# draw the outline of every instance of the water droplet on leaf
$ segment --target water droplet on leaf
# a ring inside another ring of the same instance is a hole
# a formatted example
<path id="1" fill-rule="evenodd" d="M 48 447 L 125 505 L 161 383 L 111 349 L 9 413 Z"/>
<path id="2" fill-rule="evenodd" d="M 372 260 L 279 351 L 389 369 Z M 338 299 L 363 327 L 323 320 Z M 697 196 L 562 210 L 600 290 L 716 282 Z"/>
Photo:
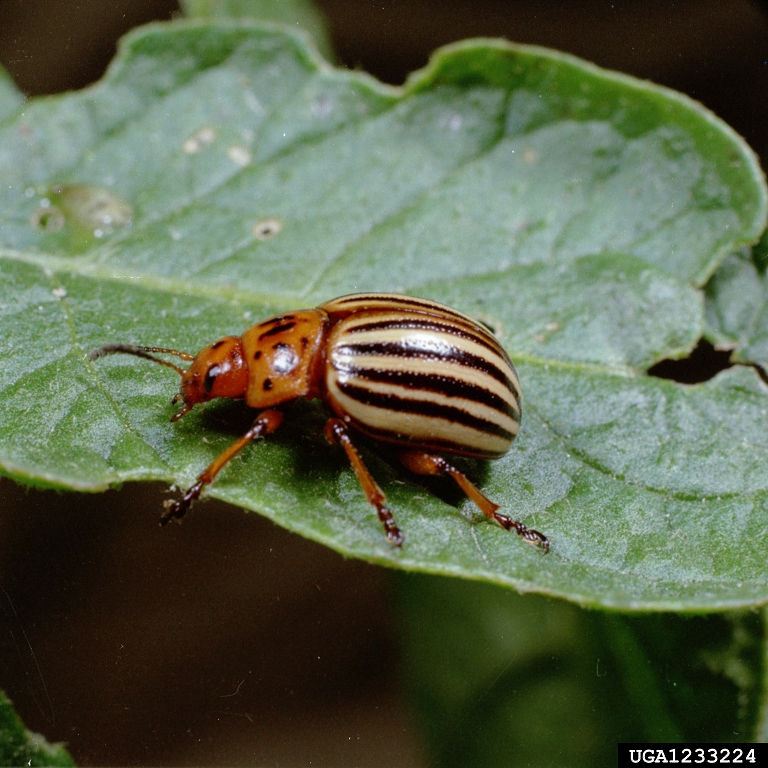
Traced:
<path id="1" fill-rule="evenodd" d="M 213 143 L 217 134 L 211 126 L 202 128 L 185 140 L 182 146 L 184 152 L 188 154 L 197 154 L 205 148 Z"/>
<path id="2" fill-rule="evenodd" d="M 241 167 L 245 167 L 249 165 L 251 161 L 251 153 L 244 147 L 236 145 L 230 147 L 227 152 L 228 157 L 232 162 Z"/>

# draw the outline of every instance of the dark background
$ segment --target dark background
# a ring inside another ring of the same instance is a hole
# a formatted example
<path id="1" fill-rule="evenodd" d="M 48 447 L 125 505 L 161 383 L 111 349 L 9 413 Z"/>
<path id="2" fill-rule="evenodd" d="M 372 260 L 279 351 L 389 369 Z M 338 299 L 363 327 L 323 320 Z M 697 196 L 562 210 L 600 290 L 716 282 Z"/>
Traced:
<path id="1" fill-rule="evenodd" d="M 390 597 L 391 573 L 340 556 L 277 528 L 263 518 L 214 502 L 199 506 L 183 527 L 160 531 L 156 522 L 166 490 L 163 486 L 134 486 L 96 496 L 27 491 L 0 479 L 0 681 L 29 727 L 68 744 L 80 765 L 208 765 L 422 766 L 426 762 L 407 708 L 398 695 L 397 620 Z M 494 0 L 326 0 L 318 3 L 327 16 L 339 62 L 398 85 L 440 45 L 471 36 L 496 36 L 565 50 L 605 66 L 668 85 L 701 101 L 743 134 L 768 167 L 768 24 L 764 4 L 742 0 L 653 0 L 573 2 Z M 114 54 L 116 38 L 137 24 L 178 14 L 177 4 L 164 0 L 0 0 L 0 61 L 29 96 L 83 87 L 100 76 Z"/>

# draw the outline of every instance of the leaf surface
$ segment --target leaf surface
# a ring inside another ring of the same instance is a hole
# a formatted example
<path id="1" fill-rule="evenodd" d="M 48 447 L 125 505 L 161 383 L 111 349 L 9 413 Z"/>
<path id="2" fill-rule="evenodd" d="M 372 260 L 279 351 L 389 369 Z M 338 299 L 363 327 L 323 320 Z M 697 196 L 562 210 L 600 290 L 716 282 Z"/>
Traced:
<path id="1" fill-rule="evenodd" d="M 731 359 L 742 362 L 757 363 L 768 371 L 768 280 L 763 259 L 763 242 L 749 252 L 745 251 L 730 255 L 706 286 L 706 335 L 716 344 L 724 348 L 733 350 Z M 764 245 L 768 247 L 768 237 Z"/>
<path id="2" fill-rule="evenodd" d="M 644 374 L 655 361 L 687 354 L 704 329 L 703 284 L 730 253 L 755 241 L 766 223 L 766 186 L 754 155 L 734 132 L 699 105 L 674 92 L 602 70 L 561 53 L 491 41 L 470 41 L 443 49 L 401 89 L 384 87 L 365 75 L 330 68 L 292 34 L 242 22 L 194 22 L 150 25 L 127 36 L 103 81 L 79 93 L 34 100 L 0 127 L 0 399 L 0 462 L 5 473 L 29 484 L 95 491 L 127 480 L 164 479 L 183 486 L 249 426 L 254 415 L 236 403 L 211 403 L 170 424 L 178 378 L 167 369 L 127 356 L 87 361 L 88 351 L 110 340 L 195 351 L 272 313 L 309 306 L 350 291 L 395 290 L 449 302 L 493 327 L 518 365 L 524 394 L 523 428 L 510 453 L 495 463 L 456 462 L 509 514 L 547 533 L 553 549 L 546 557 L 485 520 L 448 485 L 406 477 L 387 452 L 363 442 L 361 448 L 408 540 L 400 551 L 389 546 L 344 457 L 323 438 L 324 413 L 317 403 L 299 403 L 274 438 L 250 446 L 228 466 L 208 492 L 348 554 L 391 566 L 485 580 L 592 604 L 628 608 L 713 609 L 768 601 L 768 430 L 768 389 L 751 369 L 734 369 L 701 386 L 685 387 Z"/>
<path id="3" fill-rule="evenodd" d="M 181 0 L 180 4 L 186 15 L 192 18 L 239 18 L 263 21 L 271 21 L 301 28 L 309 33 L 318 49 L 328 60 L 333 60 L 333 50 L 329 35 L 326 21 L 322 14 L 311 0 Z"/>

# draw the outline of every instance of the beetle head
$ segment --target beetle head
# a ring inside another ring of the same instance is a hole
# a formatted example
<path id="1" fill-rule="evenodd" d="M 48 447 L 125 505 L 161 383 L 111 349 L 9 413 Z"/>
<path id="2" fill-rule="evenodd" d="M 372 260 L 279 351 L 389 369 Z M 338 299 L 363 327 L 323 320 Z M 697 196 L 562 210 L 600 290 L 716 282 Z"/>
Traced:
<path id="1" fill-rule="evenodd" d="M 184 403 L 182 409 L 174 415 L 173 421 L 178 420 L 195 405 L 218 397 L 235 398 L 244 397 L 248 382 L 248 371 L 244 360 L 242 343 L 239 337 L 227 336 L 202 349 L 194 358 L 188 369 L 182 373 L 180 392 L 174 398 L 174 403 L 181 399 Z"/>

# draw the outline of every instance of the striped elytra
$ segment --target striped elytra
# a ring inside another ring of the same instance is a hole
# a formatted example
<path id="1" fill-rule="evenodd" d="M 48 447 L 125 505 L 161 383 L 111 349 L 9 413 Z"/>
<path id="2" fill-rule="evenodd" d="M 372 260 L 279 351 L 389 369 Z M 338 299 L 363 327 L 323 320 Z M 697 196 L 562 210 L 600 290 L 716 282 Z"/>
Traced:
<path id="1" fill-rule="evenodd" d="M 389 307 L 380 299 L 374 308 L 357 310 L 333 324 L 328 339 L 325 383 L 330 407 L 349 424 L 370 437 L 395 444 L 404 443 L 415 448 L 485 459 L 495 459 L 506 453 L 518 431 L 521 411 L 518 379 L 513 365 L 505 351 L 490 333 L 469 318 L 432 302 L 423 302 L 414 308 L 393 297 L 388 297 Z M 332 309 L 341 302 L 331 302 Z"/>
<path id="2" fill-rule="evenodd" d="M 491 332 L 467 315 L 437 302 L 394 294 L 370 293 L 340 297 L 312 309 L 283 313 L 252 326 L 241 336 L 224 337 L 194 355 L 165 348 L 109 343 L 91 352 L 90 360 L 117 352 L 132 354 L 171 367 L 181 375 L 181 390 L 173 401 L 183 400 L 183 406 L 172 418 L 177 420 L 195 405 L 219 397 L 244 398 L 246 405 L 260 411 L 250 429 L 200 474 L 196 483 L 176 502 L 167 502 L 161 523 L 180 519 L 227 462 L 252 440 L 275 431 L 283 421 L 285 407 L 299 398 L 319 399 L 333 414 L 326 423 L 325 436 L 343 447 L 368 501 L 375 507 L 391 544 L 401 545 L 404 538 L 386 504 L 385 495 L 374 480 L 353 443 L 355 432 L 390 445 L 405 467 L 421 475 L 449 475 L 486 516 L 547 552 L 550 544 L 544 535 L 506 516 L 467 477 L 444 458 L 444 454 L 480 459 L 498 459 L 508 451 L 520 425 L 521 401 L 519 381 L 512 361 Z M 172 354 L 192 364 L 185 370 L 155 354 Z"/>

